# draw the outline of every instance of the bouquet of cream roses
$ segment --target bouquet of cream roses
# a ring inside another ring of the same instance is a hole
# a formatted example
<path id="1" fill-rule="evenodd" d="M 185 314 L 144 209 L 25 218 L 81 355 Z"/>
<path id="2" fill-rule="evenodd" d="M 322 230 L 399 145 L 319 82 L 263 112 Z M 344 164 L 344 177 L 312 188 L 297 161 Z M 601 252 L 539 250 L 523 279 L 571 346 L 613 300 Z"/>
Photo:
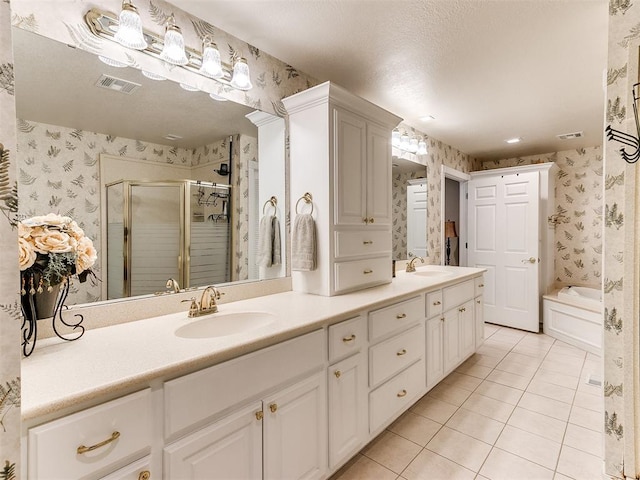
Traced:
<path id="1" fill-rule="evenodd" d="M 46 289 L 50 291 L 55 286 L 60 284 L 73 275 L 77 275 L 81 282 L 85 282 L 89 274 L 93 274 L 91 269 L 97 258 L 97 254 L 92 242 L 84 233 L 82 229 L 69 217 L 50 213 L 44 216 L 37 216 L 18 222 L 19 246 L 19 260 L 22 284 L 22 295 L 40 293 Z"/>

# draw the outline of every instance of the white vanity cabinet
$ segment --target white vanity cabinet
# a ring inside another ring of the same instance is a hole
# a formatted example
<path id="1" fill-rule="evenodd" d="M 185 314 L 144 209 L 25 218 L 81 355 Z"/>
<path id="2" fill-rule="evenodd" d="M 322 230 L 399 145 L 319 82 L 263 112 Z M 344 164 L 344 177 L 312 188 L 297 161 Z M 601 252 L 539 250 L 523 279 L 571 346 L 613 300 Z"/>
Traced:
<path id="1" fill-rule="evenodd" d="M 329 365 L 327 375 L 328 390 L 329 468 L 334 469 L 340 466 L 361 448 L 367 440 L 368 433 L 367 422 L 368 417 L 367 384 L 367 359 L 366 355 L 367 341 L 366 334 L 367 330 L 366 317 L 360 316 L 328 327 L 329 347 Z"/>
<path id="2" fill-rule="evenodd" d="M 475 327 L 475 349 L 479 348 L 485 340 L 484 333 L 484 277 L 478 277 L 474 279 L 475 281 L 475 303 L 474 307 Z"/>
<path id="3" fill-rule="evenodd" d="M 391 224 L 392 211 L 391 192 L 391 131 L 402 119 L 331 83 L 327 82 L 282 100 L 289 114 L 291 165 L 291 204 L 295 205 L 305 192 L 312 193 L 317 237 L 317 269 L 309 272 L 292 271 L 293 290 L 328 296 L 344 293 L 390 282 L 392 277 L 391 264 L 392 243 Z"/>

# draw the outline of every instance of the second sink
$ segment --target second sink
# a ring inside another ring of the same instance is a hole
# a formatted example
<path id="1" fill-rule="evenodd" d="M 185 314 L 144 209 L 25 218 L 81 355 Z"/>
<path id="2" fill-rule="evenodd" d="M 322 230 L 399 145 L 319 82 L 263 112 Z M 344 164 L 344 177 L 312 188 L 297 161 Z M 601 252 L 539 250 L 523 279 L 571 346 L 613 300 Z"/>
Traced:
<path id="1" fill-rule="evenodd" d="M 239 334 L 254 330 L 268 325 L 274 322 L 277 317 L 271 313 L 265 312 L 231 312 L 227 313 L 215 313 L 182 326 L 175 331 L 175 335 L 182 338 L 188 338 L 199 339 L 221 337 Z"/>

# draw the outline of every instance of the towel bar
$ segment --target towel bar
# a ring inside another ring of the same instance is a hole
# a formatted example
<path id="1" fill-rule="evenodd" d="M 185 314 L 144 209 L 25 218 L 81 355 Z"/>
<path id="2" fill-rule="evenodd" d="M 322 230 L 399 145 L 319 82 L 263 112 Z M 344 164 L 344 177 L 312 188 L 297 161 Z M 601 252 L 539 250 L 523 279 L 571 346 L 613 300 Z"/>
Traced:
<path id="1" fill-rule="evenodd" d="M 263 206 L 263 216 L 265 213 L 265 209 L 269 203 L 271 206 L 273 206 L 274 210 L 274 215 L 278 214 L 277 213 L 277 199 L 275 196 L 271 196 L 271 198 L 266 201 Z"/>
<path id="2" fill-rule="evenodd" d="M 306 204 L 310 204 L 311 206 L 311 210 L 310 214 L 314 213 L 313 212 L 314 206 L 312 199 L 313 199 L 311 193 L 307 192 L 301 197 L 300 197 L 296 203 L 295 210 L 296 214 L 299 214 L 298 209 L 299 202 L 304 200 Z"/>

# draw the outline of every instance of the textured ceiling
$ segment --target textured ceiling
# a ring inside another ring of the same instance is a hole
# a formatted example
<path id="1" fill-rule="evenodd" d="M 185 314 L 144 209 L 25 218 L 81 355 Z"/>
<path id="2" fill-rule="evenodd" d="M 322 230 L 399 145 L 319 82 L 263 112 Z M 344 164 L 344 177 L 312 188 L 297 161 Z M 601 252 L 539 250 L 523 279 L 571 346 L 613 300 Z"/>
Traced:
<path id="1" fill-rule="evenodd" d="M 494 159 L 601 145 L 604 111 L 603 81 L 606 75 L 608 0 L 235 0 L 172 0 L 173 4 L 240 38 L 321 81 L 330 80 L 404 118 L 406 123 L 477 158 Z M 555 135 L 583 130 L 583 139 L 562 141 Z M 504 139 L 522 137 L 523 143 L 507 146 Z M 419 120 L 425 114 L 437 118 L 427 124 Z"/>

